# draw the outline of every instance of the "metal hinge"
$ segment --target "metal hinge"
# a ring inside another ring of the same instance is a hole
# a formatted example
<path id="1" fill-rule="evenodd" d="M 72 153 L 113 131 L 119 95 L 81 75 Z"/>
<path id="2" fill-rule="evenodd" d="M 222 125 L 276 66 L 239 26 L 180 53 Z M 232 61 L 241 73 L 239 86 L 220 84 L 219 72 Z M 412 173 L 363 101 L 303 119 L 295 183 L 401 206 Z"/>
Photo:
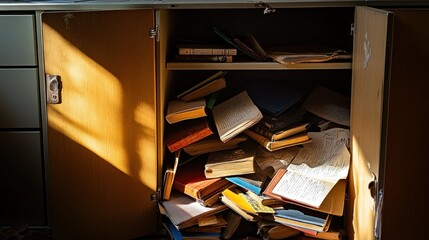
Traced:
<path id="1" fill-rule="evenodd" d="M 159 27 L 157 24 L 154 28 L 149 31 L 149 36 L 150 38 L 154 38 L 156 42 L 157 41 L 158 43 L 159 39 Z"/>
<path id="2" fill-rule="evenodd" d="M 354 23 L 351 23 L 350 34 L 352 36 L 354 36 L 355 31 L 355 27 Z"/>
<path id="3" fill-rule="evenodd" d="M 152 202 L 157 201 L 159 201 L 161 198 L 161 190 L 159 189 L 158 188 L 157 192 L 154 193 L 150 195 L 150 199 Z"/>

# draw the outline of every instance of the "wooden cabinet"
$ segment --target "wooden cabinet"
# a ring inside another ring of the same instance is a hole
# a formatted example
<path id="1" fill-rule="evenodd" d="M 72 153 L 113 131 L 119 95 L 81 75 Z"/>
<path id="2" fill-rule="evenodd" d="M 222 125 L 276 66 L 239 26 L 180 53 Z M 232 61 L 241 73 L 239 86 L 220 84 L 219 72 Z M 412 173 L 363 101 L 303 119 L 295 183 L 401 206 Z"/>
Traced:
<path id="1" fill-rule="evenodd" d="M 167 101 L 212 71 L 228 70 L 228 84 L 239 85 L 247 81 L 281 82 L 286 86 L 294 81 L 325 85 L 351 97 L 351 122 L 352 162 L 349 181 L 346 220 L 350 239 L 374 239 L 375 231 L 384 239 L 419 237 L 412 229 L 412 225 L 421 226 L 425 200 L 414 181 L 419 181 L 426 186 L 423 170 L 420 166 L 425 158 L 422 150 L 425 135 L 414 126 L 423 126 L 428 117 L 425 76 L 428 71 L 423 67 L 427 53 L 423 38 L 428 39 L 424 22 L 427 22 L 427 11 L 422 10 L 416 15 L 409 15 L 410 10 L 388 11 L 352 6 L 313 8 L 309 7 L 277 8 L 275 12 L 264 14 L 263 8 L 217 8 L 200 6 L 193 8 L 178 8 L 161 6 L 156 9 L 68 12 L 47 12 L 42 14 L 43 26 L 44 65 L 46 73 L 61 75 L 63 83 L 63 104 L 48 106 L 49 158 L 51 167 L 54 238 L 71 239 L 86 237 L 90 239 L 128 239 L 156 232 L 159 226 L 157 220 L 157 205 L 154 196 L 162 184 L 162 166 L 164 155 L 164 115 Z M 251 32 L 263 46 L 272 46 L 314 42 L 337 47 L 354 53 L 352 63 L 304 64 L 288 67 L 275 63 L 242 62 L 224 63 L 174 63 L 169 60 L 174 53 L 174 43 L 181 38 L 216 38 L 211 28 L 212 24 L 239 32 Z M 383 229 L 375 229 L 376 217 L 381 217 Z M 406 38 L 416 38 L 415 44 L 408 46 Z M 409 228 L 401 232 L 400 227 L 406 221 Z M 157 32 L 156 38 L 149 38 L 149 32 Z M 413 122 L 400 114 L 403 110 Z M 349 33 L 354 22 L 354 36 Z M 414 219 L 409 212 L 417 212 Z M 411 27 L 420 22 L 418 29 Z M 400 218 L 394 217 L 401 210 Z M 410 57 L 411 53 L 421 61 Z"/>
<path id="2" fill-rule="evenodd" d="M 152 194 L 156 192 L 158 175 L 157 144 L 155 61 L 155 42 L 147 34 L 154 25 L 154 10 L 129 10 L 129 11 L 75 12 L 47 13 L 43 14 L 44 61 L 46 73 L 60 75 L 63 87 L 61 104 L 48 105 L 48 130 L 53 212 L 53 233 L 55 239 L 131 239 L 153 231 L 157 228 L 156 213 L 156 202 L 151 201 Z"/>

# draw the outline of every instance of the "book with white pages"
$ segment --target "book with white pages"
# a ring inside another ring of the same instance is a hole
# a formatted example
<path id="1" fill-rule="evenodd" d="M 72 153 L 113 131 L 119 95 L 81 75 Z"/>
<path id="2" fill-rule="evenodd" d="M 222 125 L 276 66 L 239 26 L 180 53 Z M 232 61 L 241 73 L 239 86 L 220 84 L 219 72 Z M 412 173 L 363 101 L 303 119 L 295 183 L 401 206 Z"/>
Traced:
<path id="1" fill-rule="evenodd" d="M 213 118 L 221 141 L 226 142 L 254 125 L 263 117 L 262 113 L 254 103 L 246 91 L 242 91 L 242 92 L 223 102 L 213 107 Z"/>

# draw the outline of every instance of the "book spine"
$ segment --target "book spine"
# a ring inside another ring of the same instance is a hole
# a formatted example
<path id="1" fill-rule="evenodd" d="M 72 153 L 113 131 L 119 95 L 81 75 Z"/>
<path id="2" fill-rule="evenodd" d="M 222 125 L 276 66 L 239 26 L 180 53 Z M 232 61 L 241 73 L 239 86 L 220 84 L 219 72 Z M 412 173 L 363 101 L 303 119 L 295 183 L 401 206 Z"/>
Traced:
<path id="1" fill-rule="evenodd" d="M 223 55 L 177 55 L 175 59 L 180 62 L 225 62 L 230 63 L 228 62 L 233 62 L 233 56 Z"/>
<path id="2" fill-rule="evenodd" d="M 219 48 L 179 48 L 179 55 L 224 55 L 233 56 L 237 55 L 237 49 L 231 49 L 227 48 L 223 49 Z"/>
<path id="3" fill-rule="evenodd" d="M 274 135 L 273 133 L 258 126 L 255 126 L 255 127 L 251 129 L 253 130 L 260 135 L 261 135 L 271 140 L 272 142 L 273 140 L 273 135 Z"/>
<path id="4" fill-rule="evenodd" d="M 167 145 L 168 148 L 172 153 L 180 149 L 206 137 L 212 134 L 214 134 L 213 133 L 210 128 L 205 128 L 205 129 L 196 133 L 191 134 L 180 140 L 176 142 L 168 144 Z"/>

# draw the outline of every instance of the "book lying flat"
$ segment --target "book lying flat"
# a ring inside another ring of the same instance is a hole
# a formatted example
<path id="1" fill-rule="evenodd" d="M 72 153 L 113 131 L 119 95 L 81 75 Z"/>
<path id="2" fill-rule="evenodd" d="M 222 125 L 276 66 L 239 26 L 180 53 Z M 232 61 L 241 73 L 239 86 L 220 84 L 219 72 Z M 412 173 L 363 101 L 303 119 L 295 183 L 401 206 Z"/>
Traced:
<path id="1" fill-rule="evenodd" d="M 205 99 L 201 98 L 202 99 L 198 99 L 191 101 L 186 102 L 179 100 L 172 100 L 168 102 L 167 108 L 166 119 L 168 123 L 173 124 L 181 121 L 198 118 L 207 116 L 205 111 L 206 103 Z"/>
<path id="2" fill-rule="evenodd" d="M 262 118 L 262 114 L 258 108 L 253 102 L 249 96 L 246 91 L 242 91 L 242 92 L 227 100 L 214 106 L 212 111 L 215 124 L 220 137 L 221 141 L 225 142 L 231 139 L 257 123 Z"/>
<path id="3" fill-rule="evenodd" d="M 209 153 L 207 161 L 205 167 L 204 173 L 207 178 L 214 178 L 232 176 L 248 174 L 255 172 L 254 165 L 255 148 L 248 144 L 244 144 L 239 146 L 238 148 Z"/>
<path id="4" fill-rule="evenodd" d="M 220 239 L 221 235 L 219 232 L 189 232 L 179 231 L 169 219 L 166 219 L 163 223 L 163 225 L 172 240 L 186 240 L 184 239 L 191 240 L 200 240 L 204 239 L 205 240 L 215 240 Z"/>
<path id="5" fill-rule="evenodd" d="M 180 149 L 200 140 L 215 133 L 210 129 L 209 123 L 207 117 L 202 117 L 204 118 L 200 118 L 183 121 L 171 125 L 170 124 L 165 137 L 165 141 L 168 148 L 170 152 L 174 152 Z"/>
<path id="6" fill-rule="evenodd" d="M 207 179 L 204 174 L 204 170 L 205 160 L 202 158 L 197 158 L 185 164 L 180 166 L 177 171 L 173 186 L 174 189 L 187 195 L 197 200 L 204 205 L 211 205 L 215 202 L 217 202 L 216 198 L 214 202 L 207 202 L 212 196 L 218 193 L 218 197 L 221 194 L 219 193 L 228 187 L 234 186 L 230 182 L 222 178 L 215 178 Z"/>
<path id="7" fill-rule="evenodd" d="M 220 151 L 230 149 L 237 148 L 239 143 L 246 141 L 248 138 L 244 135 L 235 137 L 227 142 L 222 142 L 218 137 L 213 135 L 213 136 L 208 137 L 192 144 L 182 149 L 185 151 L 185 152 L 192 156 L 200 155 L 212 152 Z"/>
<path id="8" fill-rule="evenodd" d="M 308 123 L 301 123 L 291 126 L 290 126 L 278 131 L 268 131 L 265 129 L 257 125 L 252 127 L 251 130 L 267 138 L 271 141 L 277 141 L 306 131 L 310 128 L 310 124 Z"/>
<path id="9" fill-rule="evenodd" d="M 309 137 L 307 133 L 302 133 L 291 136 L 287 138 L 276 141 L 272 141 L 269 139 L 249 129 L 248 129 L 243 132 L 246 134 L 257 142 L 268 150 L 270 151 L 274 151 L 285 148 L 304 144 L 309 143 L 313 140 Z"/>
<path id="10" fill-rule="evenodd" d="M 204 206 L 199 203 L 194 199 L 186 195 L 177 192 L 173 192 L 171 195 L 170 200 L 164 201 L 160 203 L 161 205 L 160 207 L 162 210 L 171 221 L 177 229 L 181 229 L 192 226 L 198 224 L 198 219 L 204 217 L 216 214 L 225 210 L 229 208 L 221 203 L 216 204 L 210 207 Z"/>
<path id="11" fill-rule="evenodd" d="M 193 42 L 195 43 L 179 43 L 177 46 L 179 55 L 233 55 L 231 56 L 237 55 L 237 49 L 227 45 L 210 43 L 197 43 Z"/>

